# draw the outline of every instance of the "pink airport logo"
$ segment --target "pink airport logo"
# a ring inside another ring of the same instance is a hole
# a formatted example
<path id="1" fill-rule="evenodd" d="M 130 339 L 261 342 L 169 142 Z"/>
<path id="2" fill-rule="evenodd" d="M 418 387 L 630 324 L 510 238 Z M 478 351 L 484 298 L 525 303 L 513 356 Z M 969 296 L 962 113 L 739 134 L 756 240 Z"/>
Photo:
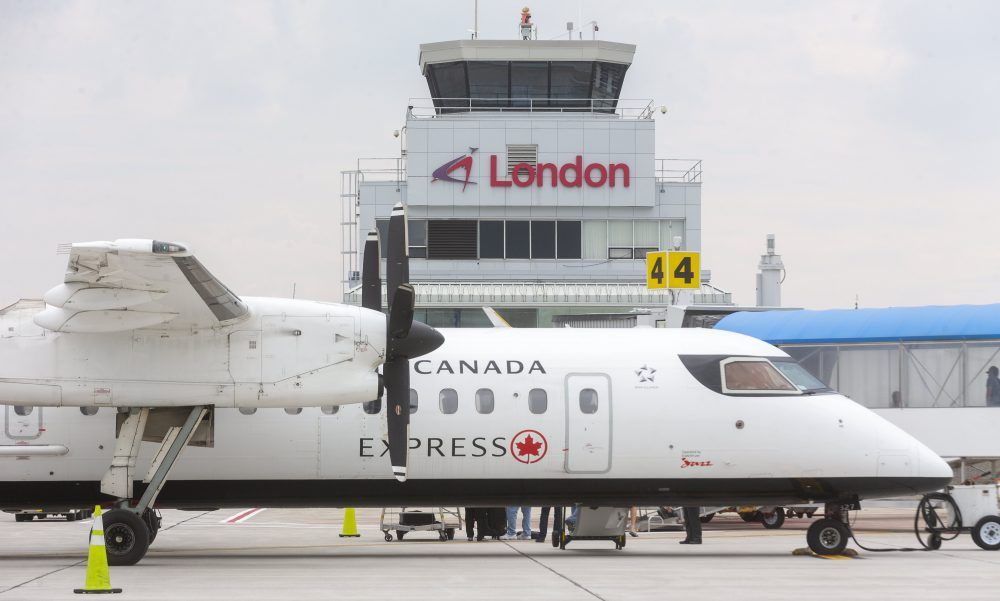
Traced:
<path id="1" fill-rule="evenodd" d="M 471 174 L 473 162 L 473 156 L 478 148 L 470 147 L 470 152 L 446 163 L 434 170 L 432 174 L 432 181 L 445 181 L 463 184 L 462 191 L 464 192 L 466 188 L 470 183 L 469 179 Z M 463 181 L 452 176 L 452 173 L 459 169 L 465 169 Z M 471 182 L 474 186 L 477 182 Z"/>

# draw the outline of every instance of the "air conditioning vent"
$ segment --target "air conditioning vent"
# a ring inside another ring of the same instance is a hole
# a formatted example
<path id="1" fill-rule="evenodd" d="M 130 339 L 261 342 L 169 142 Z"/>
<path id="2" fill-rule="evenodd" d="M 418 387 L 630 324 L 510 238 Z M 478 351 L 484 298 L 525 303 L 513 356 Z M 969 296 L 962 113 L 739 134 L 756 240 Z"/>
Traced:
<path id="1" fill-rule="evenodd" d="M 507 174 L 509 178 L 512 174 L 514 168 L 517 164 L 526 163 L 533 168 L 537 166 L 538 145 L 534 144 L 528 145 L 507 145 Z"/>
<path id="2" fill-rule="evenodd" d="M 427 259 L 476 259 L 478 249 L 476 220 L 428 220 Z"/>

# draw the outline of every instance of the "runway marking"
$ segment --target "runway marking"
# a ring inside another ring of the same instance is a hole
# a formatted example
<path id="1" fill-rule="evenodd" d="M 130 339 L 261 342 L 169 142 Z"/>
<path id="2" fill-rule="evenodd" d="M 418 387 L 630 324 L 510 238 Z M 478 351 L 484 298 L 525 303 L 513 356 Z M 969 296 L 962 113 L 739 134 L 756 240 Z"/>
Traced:
<path id="1" fill-rule="evenodd" d="M 529 560 L 558 576 L 600 601 L 607 601 L 602 597 L 578 582 L 545 564 L 532 556 L 525 553 L 511 544 L 507 541 L 500 541 L 523 557 Z"/>
<path id="2" fill-rule="evenodd" d="M 223 524 L 239 524 L 253 517 L 266 510 L 268 508 L 260 508 L 258 507 L 245 510 L 231 516 L 219 522 Z"/>

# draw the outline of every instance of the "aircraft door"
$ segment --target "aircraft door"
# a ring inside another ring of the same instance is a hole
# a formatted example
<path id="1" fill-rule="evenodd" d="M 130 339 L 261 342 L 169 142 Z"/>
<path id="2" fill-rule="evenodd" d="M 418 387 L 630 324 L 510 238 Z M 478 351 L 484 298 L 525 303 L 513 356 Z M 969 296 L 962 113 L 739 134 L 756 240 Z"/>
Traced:
<path id="1" fill-rule="evenodd" d="M 42 425 L 42 407 L 6 405 L 5 428 L 5 432 L 8 438 L 13 439 L 31 439 L 38 438 L 43 430 Z"/>
<path id="2" fill-rule="evenodd" d="M 572 374 L 566 377 L 566 440 L 565 471 L 577 473 L 603 473 L 609 471 L 611 466 L 612 426 L 612 405 L 610 379 L 606 374 Z"/>

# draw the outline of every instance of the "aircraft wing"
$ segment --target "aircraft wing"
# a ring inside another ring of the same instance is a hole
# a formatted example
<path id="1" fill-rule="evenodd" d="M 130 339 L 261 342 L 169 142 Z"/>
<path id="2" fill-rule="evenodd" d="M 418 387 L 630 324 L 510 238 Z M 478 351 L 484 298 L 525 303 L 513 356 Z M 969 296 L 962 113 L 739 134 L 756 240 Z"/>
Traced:
<path id="1" fill-rule="evenodd" d="M 124 239 L 111 242 L 89 242 L 72 244 L 64 283 L 50 290 L 44 297 L 47 307 L 33 318 L 36 324 L 49 330 L 63 332 L 113 332 L 150 327 L 173 329 L 186 329 L 224 325 L 240 320 L 249 313 L 247 306 L 205 268 L 183 244 L 151 240 Z"/>

